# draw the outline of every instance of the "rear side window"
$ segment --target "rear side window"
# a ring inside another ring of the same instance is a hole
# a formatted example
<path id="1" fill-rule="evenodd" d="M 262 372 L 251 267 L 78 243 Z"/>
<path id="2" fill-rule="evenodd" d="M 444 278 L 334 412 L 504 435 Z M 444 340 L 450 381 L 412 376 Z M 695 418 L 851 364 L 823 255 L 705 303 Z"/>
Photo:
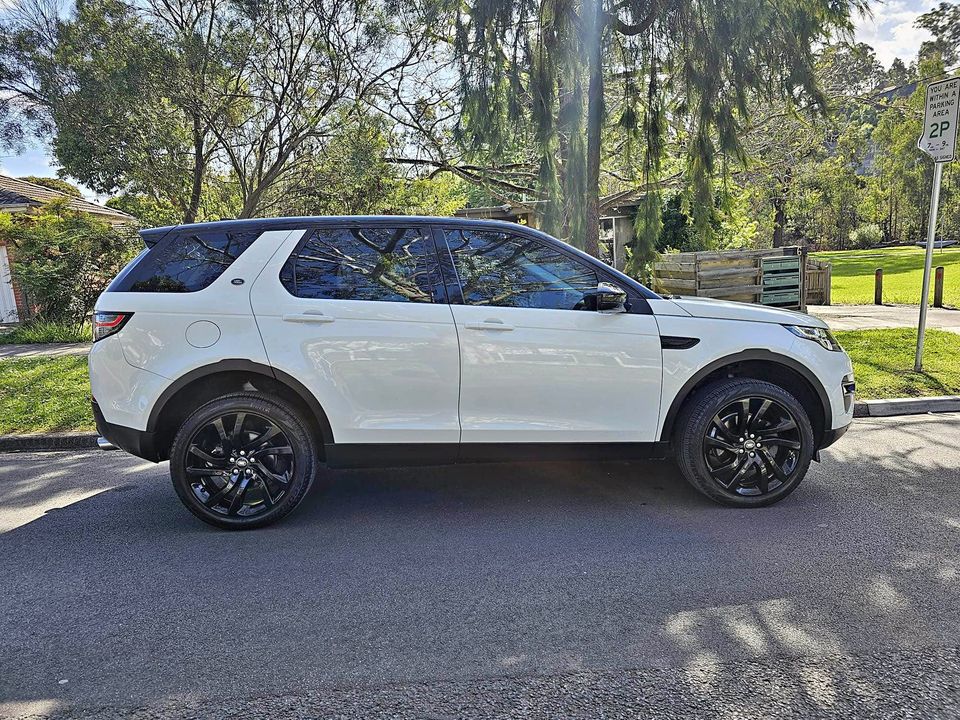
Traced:
<path id="1" fill-rule="evenodd" d="M 309 233 L 287 260 L 281 271 L 280 281 L 292 295 L 303 298 L 319 299 L 433 303 L 445 301 L 443 285 L 430 229 L 410 228 L 359 227 L 355 228 L 323 228 Z"/>
<path id="2" fill-rule="evenodd" d="M 584 292 L 598 287 L 597 272 L 589 265 L 533 239 L 504 232 L 464 230 L 447 230 L 446 237 L 461 284 L 465 304 L 525 308 L 577 310 L 584 309 Z"/>
<path id="3" fill-rule="evenodd" d="M 184 293 L 202 290 L 215 281 L 260 235 L 260 231 L 246 232 L 201 231 L 175 232 L 144 254 L 139 261 L 117 279 L 109 290 L 124 292 L 157 292 Z"/>

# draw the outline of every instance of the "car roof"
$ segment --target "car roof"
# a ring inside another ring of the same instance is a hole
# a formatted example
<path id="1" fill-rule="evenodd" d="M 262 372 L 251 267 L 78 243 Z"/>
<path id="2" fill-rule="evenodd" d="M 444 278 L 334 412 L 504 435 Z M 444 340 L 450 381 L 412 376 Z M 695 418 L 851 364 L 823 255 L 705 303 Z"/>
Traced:
<path id="1" fill-rule="evenodd" d="M 249 232 L 290 229 L 301 229 L 331 225 L 359 223 L 394 224 L 399 222 L 408 225 L 442 224 L 461 226 L 472 226 L 516 231 L 518 227 L 524 228 L 529 227 L 506 221 L 462 218 L 447 216 L 371 215 L 355 215 L 351 216 L 312 216 L 235 219 L 190 224 L 174 225 L 142 229 L 139 234 L 149 245 L 173 230 L 186 231 L 190 230 Z"/>

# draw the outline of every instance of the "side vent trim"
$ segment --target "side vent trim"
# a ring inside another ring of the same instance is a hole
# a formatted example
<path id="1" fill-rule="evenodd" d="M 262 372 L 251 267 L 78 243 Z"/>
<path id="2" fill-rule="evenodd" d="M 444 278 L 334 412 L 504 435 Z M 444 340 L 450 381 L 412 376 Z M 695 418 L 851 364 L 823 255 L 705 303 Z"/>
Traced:
<path id="1" fill-rule="evenodd" d="M 691 348 L 695 346 L 700 342 L 699 338 L 675 336 L 661 336 L 661 345 L 662 349 L 682 350 Z"/>

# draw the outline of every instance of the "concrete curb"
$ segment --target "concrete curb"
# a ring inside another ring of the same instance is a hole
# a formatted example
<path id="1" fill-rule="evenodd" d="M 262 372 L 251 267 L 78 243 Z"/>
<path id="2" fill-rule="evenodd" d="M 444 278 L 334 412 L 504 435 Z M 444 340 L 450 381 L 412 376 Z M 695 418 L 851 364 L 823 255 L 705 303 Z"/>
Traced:
<path id="1" fill-rule="evenodd" d="M 855 402 L 854 417 L 884 417 L 945 412 L 960 412 L 960 396 L 941 396 L 937 397 L 913 398 L 900 398 L 885 400 L 868 400 Z"/>
<path id="2" fill-rule="evenodd" d="M 94 433 L 51 433 L 47 434 L 11 435 L 0 435 L 0 452 L 18 452 L 75 449 L 97 449 L 97 441 L 98 435 Z"/>

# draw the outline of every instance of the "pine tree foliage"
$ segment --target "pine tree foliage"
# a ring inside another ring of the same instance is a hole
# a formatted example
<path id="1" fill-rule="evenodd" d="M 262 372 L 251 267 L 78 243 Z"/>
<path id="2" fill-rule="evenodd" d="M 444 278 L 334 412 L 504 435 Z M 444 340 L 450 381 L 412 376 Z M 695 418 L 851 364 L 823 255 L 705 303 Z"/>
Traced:
<path id="1" fill-rule="evenodd" d="M 752 107 L 766 101 L 785 102 L 806 112 L 823 112 L 827 102 L 815 79 L 813 48 L 839 33 L 851 33 L 853 14 L 867 11 L 865 0 L 609 0 L 468 0 L 456 15 L 456 39 L 463 108 L 459 139 L 477 156 L 502 163 L 531 162 L 537 167 L 536 198 L 542 226 L 593 252 L 597 248 L 600 165 L 626 167 L 624 182 L 649 189 L 637 222 L 638 240 L 633 256 L 640 261 L 649 255 L 660 227 L 661 191 L 669 146 L 680 147 L 689 203 L 698 232 L 710 237 L 716 177 L 722 179 L 729 164 L 747 160 L 741 137 Z"/>

